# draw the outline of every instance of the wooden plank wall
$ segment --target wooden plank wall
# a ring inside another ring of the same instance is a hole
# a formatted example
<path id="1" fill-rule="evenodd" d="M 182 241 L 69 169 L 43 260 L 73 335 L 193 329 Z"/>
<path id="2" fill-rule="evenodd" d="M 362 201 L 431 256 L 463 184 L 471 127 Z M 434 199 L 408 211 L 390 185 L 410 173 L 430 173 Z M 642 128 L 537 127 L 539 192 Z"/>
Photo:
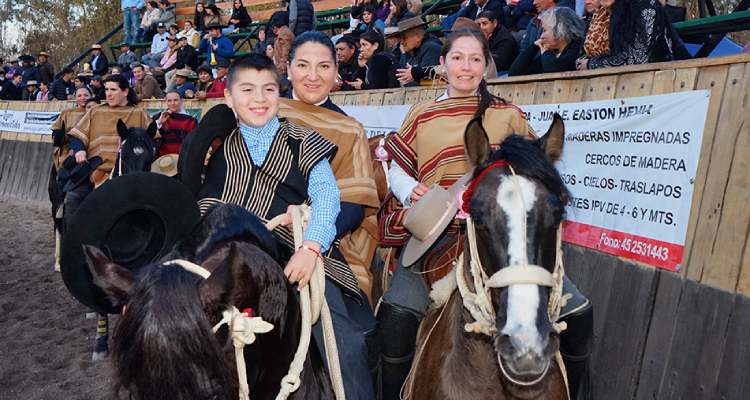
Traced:
<path id="1" fill-rule="evenodd" d="M 655 269 L 572 245 L 564 245 L 566 272 L 593 304 L 595 316 L 593 352 L 590 359 L 594 398 L 612 400 L 693 400 L 703 399 L 746 400 L 750 392 L 750 381 L 746 378 L 750 367 L 750 349 L 747 333 L 750 328 L 750 298 L 696 282 L 678 274 Z"/>

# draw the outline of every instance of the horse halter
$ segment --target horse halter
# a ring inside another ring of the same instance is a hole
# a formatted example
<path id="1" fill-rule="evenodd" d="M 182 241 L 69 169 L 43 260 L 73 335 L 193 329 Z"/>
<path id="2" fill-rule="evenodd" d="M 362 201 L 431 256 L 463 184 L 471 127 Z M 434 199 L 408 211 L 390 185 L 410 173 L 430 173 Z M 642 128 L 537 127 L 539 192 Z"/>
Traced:
<path id="1" fill-rule="evenodd" d="M 247 382 L 247 375 L 243 349 L 244 346 L 252 344 L 256 338 L 256 333 L 265 333 L 270 331 L 275 327 L 261 318 L 263 317 L 253 317 L 244 312 L 240 312 L 235 306 L 232 306 L 222 312 L 222 318 L 217 324 L 213 326 L 212 330 L 215 334 L 225 323 L 228 326 L 233 342 L 237 367 L 239 386 L 239 400 L 249 400 L 249 386 Z M 211 273 L 201 266 L 186 260 L 177 259 L 163 263 L 162 266 L 178 266 L 189 272 L 196 274 L 205 280 L 209 278 Z"/>
<path id="2" fill-rule="evenodd" d="M 505 287 L 518 284 L 532 284 L 551 288 L 548 305 L 548 317 L 554 330 L 558 333 L 565 329 L 565 322 L 557 322 L 561 308 L 565 301 L 562 295 L 562 284 L 564 272 L 562 262 L 561 239 L 561 227 L 557 229 L 555 267 L 552 273 L 540 266 L 528 263 L 526 247 L 526 218 L 523 219 L 523 260 L 517 265 L 502 267 L 489 278 L 483 267 L 478 253 L 475 227 L 468 209 L 472 195 L 483 177 L 493 168 L 508 167 L 512 175 L 511 179 L 517 190 L 515 191 L 520 198 L 521 204 L 525 204 L 518 177 L 510 163 L 501 160 L 494 162 L 481 171 L 471 182 L 461 196 L 461 211 L 466 218 L 467 230 L 467 238 L 469 243 L 468 262 L 475 290 L 472 292 L 467 283 L 464 271 L 464 252 L 458 259 L 456 265 L 456 275 L 457 285 L 462 298 L 464 307 L 468 310 L 474 320 L 463 327 L 466 332 L 480 333 L 493 338 L 498 333 L 495 324 L 495 314 L 490 289 Z M 545 377 L 549 367 L 549 362 L 542 375 L 531 381 L 521 381 L 509 376 L 502 362 L 498 360 L 502 372 L 506 379 L 519 386 L 532 386 L 538 384 Z"/>

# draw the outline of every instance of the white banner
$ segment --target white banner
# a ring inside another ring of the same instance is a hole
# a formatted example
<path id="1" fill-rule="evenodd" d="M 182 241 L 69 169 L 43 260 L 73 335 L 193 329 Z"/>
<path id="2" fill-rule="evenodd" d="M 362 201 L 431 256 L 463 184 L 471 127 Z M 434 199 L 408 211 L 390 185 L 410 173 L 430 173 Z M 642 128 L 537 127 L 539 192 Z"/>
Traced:
<path id="1" fill-rule="evenodd" d="M 567 211 L 564 235 L 566 241 L 672 270 L 679 270 L 690 212 L 693 184 L 697 167 L 709 100 L 708 91 L 691 91 L 657 96 L 563 104 L 520 105 L 533 128 L 540 134 L 545 133 L 555 112 L 559 113 L 566 121 L 566 135 L 563 156 L 557 166 L 572 195 Z M 391 106 L 384 112 L 381 107 L 353 106 L 343 109 L 364 124 L 369 134 L 397 130 L 410 106 Z"/>
<path id="2" fill-rule="evenodd" d="M 50 127 L 58 117 L 59 112 L 26 111 L 8 110 L 0 110 L 0 131 L 10 131 L 20 133 L 51 134 Z"/>

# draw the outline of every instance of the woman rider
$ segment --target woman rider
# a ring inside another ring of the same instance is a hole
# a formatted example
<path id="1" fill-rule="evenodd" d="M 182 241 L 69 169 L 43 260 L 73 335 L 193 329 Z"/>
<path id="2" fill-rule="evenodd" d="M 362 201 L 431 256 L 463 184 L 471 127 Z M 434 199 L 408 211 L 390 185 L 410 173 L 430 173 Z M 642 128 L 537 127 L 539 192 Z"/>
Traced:
<path id="1" fill-rule="evenodd" d="M 101 183 L 113 168 L 118 155 L 120 141 L 120 137 L 117 131 L 117 121 L 121 120 L 129 127 L 141 128 L 146 129 L 151 120 L 147 113 L 137 105 L 138 101 L 135 91 L 131 89 L 126 78 L 118 74 L 114 74 L 104 80 L 106 102 L 89 110 L 68 134 L 71 148 L 74 152 L 75 159 L 78 164 L 86 163 L 89 158 L 97 156 L 101 157 L 103 161 L 91 175 L 90 181 L 80 185 L 66 195 L 65 204 L 65 211 L 66 219 L 71 217 L 85 197 L 94 189 L 95 185 Z"/>
<path id="2" fill-rule="evenodd" d="M 391 135 L 386 144 L 386 149 L 392 158 L 389 180 L 393 194 L 402 206 L 384 213 L 380 218 L 381 244 L 396 247 L 401 247 L 410 236 L 402 224 L 406 211 L 424 195 L 433 183 L 447 188 L 471 169 L 464 152 L 463 135 L 468 122 L 476 117 L 482 116 L 491 143 L 497 145 L 510 135 L 516 134 L 535 138 L 521 109 L 490 94 L 483 76 L 490 55 L 487 41 L 480 31 L 472 30 L 458 30 L 449 35 L 441 52 L 440 62 L 447 71 L 447 91 L 437 99 L 417 104 L 412 107 L 397 135 Z M 383 366 L 382 371 L 383 400 L 398 399 L 401 386 L 408 373 L 413 356 L 417 329 L 429 306 L 428 292 L 421 273 L 451 262 L 459 253 L 461 226 L 455 223 L 446 230 L 429 252 L 413 265 L 397 263 L 390 287 L 384 295 L 378 314 Z M 568 303 L 581 306 L 576 316 L 591 317 L 587 300 L 568 284 L 565 289 L 578 295 Z M 571 331 L 577 332 L 573 325 L 584 326 L 566 317 Z M 575 372 L 568 368 L 573 387 Z M 583 344 L 587 337 L 575 338 Z M 564 336 L 561 343 L 567 343 Z M 563 336 L 571 332 L 564 331 Z"/>
<path id="3" fill-rule="evenodd" d="M 341 210 L 336 221 L 336 236 L 340 242 L 340 249 L 366 296 L 362 301 L 348 304 L 352 318 L 356 320 L 361 330 L 355 334 L 364 333 L 369 349 L 375 342 L 375 319 L 366 300 L 371 294 L 372 278 L 369 269 L 377 244 L 377 226 L 376 213 L 380 203 L 375 182 L 372 173 L 372 164 L 367 140 L 362 125 L 348 116 L 328 97 L 335 84 L 338 69 L 335 49 L 330 39 L 321 32 L 311 31 L 302 34 L 295 38 L 290 49 L 287 72 L 291 87 L 287 96 L 297 101 L 288 100 L 281 103 L 280 114 L 291 121 L 314 129 L 331 142 L 337 146 L 338 150 L 331 164 L 341 194 Z M 377 354 L 372 354 L 370 369 L 374 369 L 377 363 Z"/>
<path id="4" fill-rule="evenodd" d="M 51 169 L 48 191 L 52 205 L 52 212 L 55 225 L 56 244 L 55 249 L 55 270 L 60 271 L 60 254 L 61 236 L 63 228 L 62 223 L 62 218 L 59 217 L 65 194 L 57 181 L 57 173 L 66 158 L 72 154 L 68 144 L 67 134 L 79 121 L 87 111 L 86 105 L 88 101 L 92 96 L 91 92 L 86 86 L 75 90 L 75 97 L 76 107 L 63 110 L 51 127 L 53 139 L 53 161 Z"/>

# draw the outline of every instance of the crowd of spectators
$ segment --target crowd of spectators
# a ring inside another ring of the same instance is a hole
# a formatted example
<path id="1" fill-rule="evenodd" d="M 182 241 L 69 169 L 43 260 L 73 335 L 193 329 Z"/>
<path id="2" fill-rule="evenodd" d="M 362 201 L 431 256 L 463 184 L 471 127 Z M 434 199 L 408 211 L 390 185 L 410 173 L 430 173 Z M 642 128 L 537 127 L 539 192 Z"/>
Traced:
<path id="1" fill-rule="evenodd" d="M 485 74 L 487 78 L 589 69 L 690 58 L 660 0 L 520 0 L 510 5 L 504 0 L 466 0 L 455 13 L 442 19 L 442 33 L 465 29 L 479 30 L 487 38 L 491 57 Z M 124 20 L 125 39 L 112 67 L 100 44 L 93 45 L 83 71 L 77 74 L 67 68 L 56 78 L 47 52 L 40 52 L 36 58 L 26 54 L 2 69 L 0 99 L 27 100 L 64 100 L 72 98 L 77 87 L 87 86 L 98 99 L 103 98 L 102 78 L 113 73 L 124 74 L 141 99 L 160 98 L 172 90 L 185 98 L 204 99 L 222 97 L 227 65 L 235 56 L 234 43 L 227 35 L 248 30 L 253 20 L 242 0 L 236 0 L 224 14 L 213 2 L 196 1 L 193 17 L 176 26 L 174 6 L 168 1 L 121 0 Z M 422 4 L 419 0 L 353 0 L 349 28 L 331 38 L 336 50 L 338 74 L 334 90 L 363 90 L 428 85 L 445 79 L 440 64 L 441 41 L 421 16 Z M 290 61 L 289 53 L 294 37 L 315 28 L 314 8 L 310 0 L 290 0 L 285 10 L 275 12 L 266 24 L 255 31 L 257 39 L 250 51 L 266 55 L 273 60 L 280 75 L 286 80 Z M 131 43 L 145 40 L 151 43 L 140 57 L 136 56 Z"/>

